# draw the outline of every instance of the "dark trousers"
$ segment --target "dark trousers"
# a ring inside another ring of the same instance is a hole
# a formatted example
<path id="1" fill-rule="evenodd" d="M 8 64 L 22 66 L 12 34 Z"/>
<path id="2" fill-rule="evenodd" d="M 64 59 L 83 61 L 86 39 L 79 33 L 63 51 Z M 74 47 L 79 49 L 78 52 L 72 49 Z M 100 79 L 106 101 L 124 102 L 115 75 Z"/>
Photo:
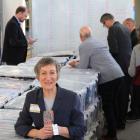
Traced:
<path id="1" fill-rule="evenodd" d="M 20 63 L 16 62 L 6 62 L 7 65 L 18 65 Z"/>
<path id="2" fill-rule="evenodd" d="M 131 105 L 131 110 L 134 115 L 139 116 L 140 116 L 140 86 L 133 85 L 133 89 L 131 95 L 131 104 L 130 107 Z"/>
<path id="3" fill-rule="evenodd" d="M 126 93 L 125 90 L 125 81 L 124 77 L 122 77 L 115 80 L 99 85 L 99 94 L 101 95 L 102 101 L 102 105 L 104 113 L 107 123 L 108 134 L 106 134 L 112 137 L 115 137 L 116 135 L 116 131 L 118 124 L 123 122 L 124 124 L 126 112 L 126 98 L 124 94 Z"/>
<path id="4" fill-rule="evenodd" d="M 117 91 L 115 92 L 118 92 L 118 96 L 117 101 L 118 99 L 117 103 L 118 102 L 117 119 L 117 127 L 120 128 L 124 126 L 125 127 L 126 120 L 126 116 L 128 108 L 129 97 L 131 86 L 131 80 L 130 76 L 126 75 L 125 77 L 120 80 L 120 84 Z"/>

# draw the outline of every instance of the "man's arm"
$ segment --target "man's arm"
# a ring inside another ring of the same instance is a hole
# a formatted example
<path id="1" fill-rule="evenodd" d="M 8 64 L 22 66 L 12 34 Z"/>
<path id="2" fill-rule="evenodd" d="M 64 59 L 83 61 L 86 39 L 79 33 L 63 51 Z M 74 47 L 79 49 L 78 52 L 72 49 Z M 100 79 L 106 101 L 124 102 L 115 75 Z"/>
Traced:
<path id="1" fill-rule="evenodd" d="M 76 67 L 83 69 L 85 69 L 89 68 L 90 54 L 90 53 L 87 49 L 86 47 L 88 46 L 85 46 L 79 49 L 79 51 L 80 58 L 79 65 L 78 63 Z"/>
<path id="2" fill-rule="evenodd" d="M 114 32 L 116 32 L 114 30 L 110 29 L 109 28 L 108 37 L 108 42 L 110 53 L 113 55 L 118 55 L 119 51 L 118 42 Z"/>
<path id="3" fill-rule="evenodd" d="M 79 50 L 80 60 L 73 60 L 68 63 L 70 66 L 83 69 L 87 69 L 89 67 L 90 55 L 90 49 L 89 51 L 86 47 L 88 46 L 83 46 L 78 48 L 81 48 Z"/>

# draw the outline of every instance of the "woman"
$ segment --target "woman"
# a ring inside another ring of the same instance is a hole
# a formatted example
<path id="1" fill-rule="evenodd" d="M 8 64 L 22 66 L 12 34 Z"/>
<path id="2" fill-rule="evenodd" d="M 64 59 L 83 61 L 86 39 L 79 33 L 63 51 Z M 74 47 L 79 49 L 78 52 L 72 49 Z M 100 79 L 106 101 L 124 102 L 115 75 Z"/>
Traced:
<path id="1" fill-rule="evenodd" d="M 59 77 L 60 68 L 56 61 L 51 58 L 42 58 L 36 65 L 34 69 L 35 73 L 36 73 L 36 77 L 39 81 L 41 86 L 41 88 L 36 89 L 27 94 L 24 105 L 23 109 L 20 114 L 15 126 L 16 133 L 20 135 L 25 137 L 29 137 L 41 139 L 58 140 L 68 140 L 66 139 L 75 140 L 83 140 L 84 132 L 85 134 L 84 118 L 79 97 L 73 92 L 65 89 L 58 86 L 57 81 Z M 44 122 L 43 121 L 43 113 L 45 117 L 45 116 L 46 111 L 51 112 L 50 117 L 54 116 L 54 121 L 50 119 L 50 120 L 46 121 L 48 119 L 44 118 Z"/>

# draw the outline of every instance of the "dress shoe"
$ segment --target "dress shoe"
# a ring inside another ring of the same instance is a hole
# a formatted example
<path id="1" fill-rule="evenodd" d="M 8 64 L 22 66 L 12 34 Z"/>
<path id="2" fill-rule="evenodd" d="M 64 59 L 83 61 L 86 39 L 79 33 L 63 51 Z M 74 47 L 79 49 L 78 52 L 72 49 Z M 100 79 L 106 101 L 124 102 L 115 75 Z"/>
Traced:
<path id="1" fill-rule="evenodd" d="M 127 122 L 132 122 L 140 120 L 140 114 L 133 113 L 131 110 L 129 113 L 128 111 L 126 118 Z"/>
<path id="2" fill-rule="evenodd" d="M 116 136 L 115 137 L 111 137 L 107 135 L 103 136 L 102 136 L 101 140 L 118 140 Z"/>
<path id="3" fill-rule="evenodd" d="M 119 130 L 124 130 L 125 129 L 125 125 L 118 125 L 117 128 Z"/>

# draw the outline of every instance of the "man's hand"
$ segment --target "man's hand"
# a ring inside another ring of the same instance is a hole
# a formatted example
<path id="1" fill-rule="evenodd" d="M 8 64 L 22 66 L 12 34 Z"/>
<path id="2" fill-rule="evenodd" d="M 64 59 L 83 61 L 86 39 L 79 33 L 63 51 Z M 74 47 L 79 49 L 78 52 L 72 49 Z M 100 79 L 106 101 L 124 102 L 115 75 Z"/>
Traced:
<path id="1" fill-rule="evenodd" d="M 31 45 L 37 41 L 37 39 L 33 39 L 32 37 L 28 37 L 27 40 L 29 45 L 30 44 Z"/>
<path id="2" fill-rule="evenodd" d="M 66 138 L 70 138 L 68 128 L 66 127 L 58 126 L 59 130 L 59 135 L 62 136 Z"/>
<path id="3" fill-rule="evenodd" d="M 72 67 L 77 67 L 75 66 L 79 64 L 79 60 L 72 60 L 67 63 Z"/>

